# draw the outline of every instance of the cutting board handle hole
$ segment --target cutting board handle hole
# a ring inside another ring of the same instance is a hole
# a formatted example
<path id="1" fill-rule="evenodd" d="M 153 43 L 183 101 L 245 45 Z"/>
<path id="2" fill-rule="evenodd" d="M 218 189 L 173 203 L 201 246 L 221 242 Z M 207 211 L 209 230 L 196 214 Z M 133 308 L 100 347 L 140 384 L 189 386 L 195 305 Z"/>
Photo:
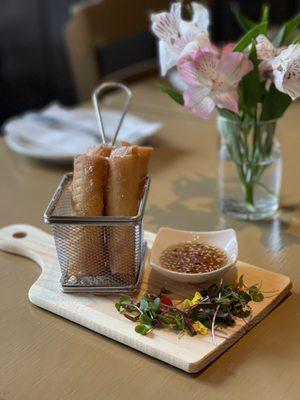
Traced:
<path id="1" fill-rule="evenodd" d="M 15 232 L 12 236 L 15 238 L 19 239 L 24 238 L 28 235 L 27 234 L 26 232 L 18 231 L 20 232 Z"/>

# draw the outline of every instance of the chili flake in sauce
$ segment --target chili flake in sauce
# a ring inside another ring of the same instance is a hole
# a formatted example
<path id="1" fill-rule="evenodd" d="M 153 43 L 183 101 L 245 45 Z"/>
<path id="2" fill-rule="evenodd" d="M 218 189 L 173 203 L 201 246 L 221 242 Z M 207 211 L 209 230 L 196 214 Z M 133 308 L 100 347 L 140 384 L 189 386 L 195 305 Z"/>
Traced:
<path id="1" fill-rule="evenodd" d="M 159 260 L 162 267 L 175 272 L 190 273 L 204 273 L 214 271 L 221 268 L 227 264 L 228 260 L 226 253 L 218 247 L 195 241 L 187 241 L 167 247 L 162 253 Z"/>

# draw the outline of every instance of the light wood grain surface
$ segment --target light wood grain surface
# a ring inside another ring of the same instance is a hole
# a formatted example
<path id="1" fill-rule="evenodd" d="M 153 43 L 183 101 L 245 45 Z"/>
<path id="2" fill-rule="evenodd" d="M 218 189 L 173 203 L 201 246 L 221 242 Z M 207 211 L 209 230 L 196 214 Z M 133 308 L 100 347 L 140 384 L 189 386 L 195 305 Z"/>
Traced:
<path id="1" fill-rule="evenodd" d="M 191 373 L 199 372 L 223 353 L 267 315 L 290 293 L 291 285 L 290 279 L 286 276 L 238 261 L 237 265 L 229 270 L 223 277 L 224 282 L 231 282 L 239 276 L 245 276 L 245 284 L 249 287 L 262 281 L 262 290 L 267 294 L 262 302 L 252 304 L 251 318 L 237 320 L 234 326 L 226 329 L 226 336 L 216 333 L 215 345 L 209 335 L 192 337 L 188 335 L 177 335 L 167 329 L 157 330 L 146 336 L 140 335 L 135 332 L 133 323 L 116 311 L 115 304 L 119 296 L 97 296 L 89 294 L 63 293 L 59 284 L 61 274 L 57 258 L 53 237 L 45 232 L 30 225 L 15 224 L 0 229 L 0 250 L 26 257 L 36 262 L 40 267 L 42 272 L 36 282 L 30 287 L 28 295 L 30 302 L 38 306 L 94 331 L 185 371 Z M 145 264 L 145 270 L 141 286 L 141 291 L 136 295 L 139 300 L 144 292 L 159 293 L 162 287 L 170 290 L 173 301 L 177 303 L 187 298 L 193 298 L 194 294 L 198 287 L 188 283 L 177 282 L 162 276 L 150 267 L 148 255 Z M 155 234 L 145 231 L 144 237 L 150 250 L 155 239 Z"/>
<path id="2" fill-rule="evenodd" d="M 146 218 L 146 228 L 152 231 L 163 225 L 194 230 L 209 230 L 231 227 L 237 230 L 241 259 L 290 276 L 294 286 L 293 294 L 264 320 L 221 357 L 199 374 L 189 375 L 31 305 L 27 298 L 28 289 L 39 275 L 39 268 L 33 262 L 11 255 L 0 253 L 0 399 L 73 399 L 135 399 L 141 396 L 145 399 L 181 398 L 198 399 L 273 399 L 299 399 L 300 333 L 299 304 L 300 296 L 300 174 L 299 161 L 300 137 L 299 132 L 300 104 L 294 104 L 285 115 L 278 128 L 278 136 L 282 144 L 284 163 L 282 195 L 282 209 L 279 215 L 271 221 L 256 223 L 240 222 L 223 216 L 218 210 L 216 185 L 217 165 L 217 135 L 214 118 L 207 122 L 201 121 L 187 113 L 160 93 L 154 80 L 133 85 L 134 99 L 131 111 L 144 118 L 163 121 L 165 127 L 150 141 L 156 149 L 152 165 L 152 182 Z M 53 167 L 30 161 L 11 152 L 0 139 L 1 226 L 17 223 L 27 223 L 46 229 L 42 218 L 43 212 L 66 167 Z"/>

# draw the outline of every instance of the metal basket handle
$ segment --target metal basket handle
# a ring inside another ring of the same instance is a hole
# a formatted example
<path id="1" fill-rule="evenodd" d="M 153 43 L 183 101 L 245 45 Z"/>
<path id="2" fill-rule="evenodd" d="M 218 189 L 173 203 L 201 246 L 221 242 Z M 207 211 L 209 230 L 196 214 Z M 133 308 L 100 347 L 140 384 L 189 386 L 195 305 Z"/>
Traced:
<path id="1" fill-rule="evenodd" d="M 132 97 L 132 93 L 130 89 L 125 85 L 121 83 L 115 82 L 105 82 L 95 89 L 92 95 L 92 99 L 95 110 L 97 122 L 99 130 L 102 140 L 103 144 L 107 144 L 104 125 L 100 107 L 100 97 L 103 92 L 108 89 L 115 89 L 117 88 L 123 90 L 127 95 L 123 110 L 111 143 L 112 147 L 115 144 L 117 137 L 125 116 L 128 110 L 130 102 Z"/>

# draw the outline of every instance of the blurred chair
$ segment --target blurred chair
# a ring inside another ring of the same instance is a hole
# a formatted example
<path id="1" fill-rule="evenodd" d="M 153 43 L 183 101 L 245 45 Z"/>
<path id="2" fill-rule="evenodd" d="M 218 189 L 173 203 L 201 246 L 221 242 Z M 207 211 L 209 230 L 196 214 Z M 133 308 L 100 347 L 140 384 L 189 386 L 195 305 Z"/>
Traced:
<path id="1" fill-rule="evenodd" d="M 150 23 L 149 18 L 150 12 L 168 8 L 171 0 L 100 0 L 87 2 L 75 5 L 71 8 L 71 18 L 67 23 L 65 29 L 65 40 L 73 79 L 78 100 L 81 101 L 89 99 L 92 91 L 102 79 L 112 79 L 128 81 L 144 77 L 156 71 L 155 53 L 156 43 L 149 30 Z"/>

